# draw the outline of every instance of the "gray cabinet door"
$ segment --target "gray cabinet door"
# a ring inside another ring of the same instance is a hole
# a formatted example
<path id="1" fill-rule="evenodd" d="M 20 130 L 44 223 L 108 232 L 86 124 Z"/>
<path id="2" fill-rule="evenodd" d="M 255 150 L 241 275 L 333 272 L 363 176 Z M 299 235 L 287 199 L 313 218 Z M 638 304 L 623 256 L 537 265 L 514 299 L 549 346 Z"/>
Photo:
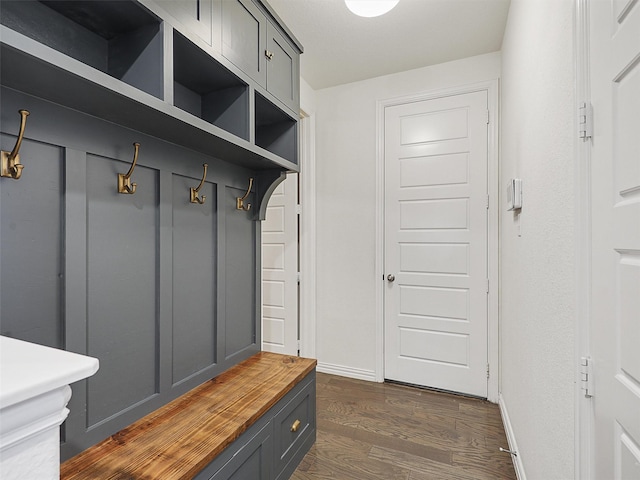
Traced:
<path id="1" fill-rule="evenodd" d="M 295 112 L 299 111 L 299 52 L 269 20 L 263 11 L 251 0 L 217 0 L 220 4 L 222 37 L 221 42 L 223 56 L 229 60 L 282 102 L 287 107 Z"/>
<path id="2" fill-rule="evenodd" d="M 186 30 L 195 33 L 208 44 L 212 45 L 212 0 L 182 0 L 178 1 L 172 0 L 156 0 L 156 2 L 184 26 Z"/>
<path id="3" fill-rule="evenodd" d="M 271 480 L 272 451 L 272 446 L 271 423 L 268 423 L 264 428 L 235 454 L 232 459 L 228 462 L 216 473 L 212 476 L 210 480 Z"/>
<path id="4" fill-rule="evenodd" d="M 315 400 L 315 381 L 310 381 L 274 418 L 274 470 L 278 476 L 299 450 L 302 444 L 315 430 L 316 413 Z"/>
<path id="5" fill-rule="evenodd" d="M 262 87 L 266 87 L 266 64 L 265 49 L 267 21 L 265 16 L 251 0 L 222 0 L 222 54 L 235 65 L 257 82 Z"/>
<path id="6" fill-rule="evenodd" d="M 299 55 L 291 45 L 277 29 L 269 22 L 267 30 L 267 90 L 295 112 L 299 111 Z"/>

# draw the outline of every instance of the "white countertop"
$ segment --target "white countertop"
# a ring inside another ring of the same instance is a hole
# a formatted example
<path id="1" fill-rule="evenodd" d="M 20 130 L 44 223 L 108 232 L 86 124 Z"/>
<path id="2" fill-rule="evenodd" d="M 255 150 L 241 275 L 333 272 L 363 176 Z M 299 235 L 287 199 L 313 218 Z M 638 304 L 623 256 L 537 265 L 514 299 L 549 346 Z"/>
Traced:
<path id="1" fill-rule="evenodd" d="M 4 408 L 91 376 L 99 369 L 98 359 L 61 350 L 0 336 L 0 408 Z"/>

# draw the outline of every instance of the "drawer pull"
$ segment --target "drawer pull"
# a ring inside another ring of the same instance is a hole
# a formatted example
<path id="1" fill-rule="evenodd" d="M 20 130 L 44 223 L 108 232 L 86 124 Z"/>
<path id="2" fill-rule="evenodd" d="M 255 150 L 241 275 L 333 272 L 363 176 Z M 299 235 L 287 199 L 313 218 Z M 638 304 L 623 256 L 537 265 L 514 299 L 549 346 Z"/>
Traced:
<path id="1" fill-rule="evenodd" d="M 296 432 L 297 432 L 301 424 L 300 420 L 295 420 L 295 421 L 292 425 L 290 430 L 295 433 Z"/>

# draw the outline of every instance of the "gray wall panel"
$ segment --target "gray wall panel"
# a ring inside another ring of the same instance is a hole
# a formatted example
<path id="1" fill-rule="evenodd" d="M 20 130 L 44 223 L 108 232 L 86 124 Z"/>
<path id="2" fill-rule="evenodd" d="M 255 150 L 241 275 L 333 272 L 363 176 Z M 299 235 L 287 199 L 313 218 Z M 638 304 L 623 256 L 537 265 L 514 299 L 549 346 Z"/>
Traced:
<path id="1" fill-rule="evenodd" d="M 247 212 L 236 209 L 236 197 L 242 197 L 245 191 L 227 186 L 224 206 L 226 214 L 225 225 L 225 235 L 226 241 L 225 258 L 226 282 L 225 286 L 226 324 L 226 346 L 225 353 L 226 359 L 256 343 L 256 320 L 255 315 L 256 281 L 256 260 L 254 247 L 256 240 L 256 224 L 252 220 L 253 210 Z M 253 203 L 253 193 L 244 203 Z"/>
<path id="2" fill-rule="evenodd" d="M 58 147 L 37 142 L 24 138 L 20 152 L 20 158 L 24 168 L 20 179 L 0 178 L 0 215 L 3 220 L 0 226 L 0 302 L 2 306 L 0 321 L 1 334 L 40 344 L 59 348 L 64 346 L 63 335 L 63 283 L 64 267 L 62 259 L 63 237 L 63 171 L 64 165 L 63 150 Z M 11 151 L 16 143 L 16 136 L 2 135 L 0 141 L 2 150 Z M 3 124 L 2 128 L 18 129 L 20 118 L 16 112 L 14 125 Z"/>
<path id="3" fill-rule="evenodd" d="M 190 203 L 190 188 L 198 186 L 200 180 L 173 174 L 173 336 L 173 384 L 177 383 L 208 366 L 216 363 L 216 330 L 215 326 L 217 245 L 216 236 L 217 219 L 216 185 L 206 181 L 200 191 L 200 197 L 206 196 L 204 205 Z"/>
<path id="4" fill-rule="evenodd" d="M 158 171 L 138 164 L 131 178 L 138 186 L 134 195 L 117 194 L 117 172 L 127 173 L 129 164 L 104 158 L 87 155 L 87 230 L 88 248 L 87 257 L 88 285 L 87 354 L 100 358 L 100 370 L 88 380 L 88 425 L 92 426 L 149 398 L 158 391 L 157 357 L 158 353 L 158 184 Z M 145 162 L 142 149 L 139 162 Z"/>

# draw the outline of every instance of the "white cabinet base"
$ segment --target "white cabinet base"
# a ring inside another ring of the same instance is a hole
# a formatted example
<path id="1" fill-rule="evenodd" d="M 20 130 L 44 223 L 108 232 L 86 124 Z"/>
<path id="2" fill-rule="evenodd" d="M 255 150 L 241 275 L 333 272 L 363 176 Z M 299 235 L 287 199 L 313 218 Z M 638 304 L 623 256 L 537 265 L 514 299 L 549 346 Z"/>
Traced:
<path id="1" fill-rule="evenodd" d="M 97 359 L 0 336 L 0 478 L 7 480 L 37 479 L 42 480 L 59 479 L 60 457 L 60 439 L 59 428 L 70 412 L 66 407 L 72 395 L 69 384 L 95 374 L 98 368 Z"/>

